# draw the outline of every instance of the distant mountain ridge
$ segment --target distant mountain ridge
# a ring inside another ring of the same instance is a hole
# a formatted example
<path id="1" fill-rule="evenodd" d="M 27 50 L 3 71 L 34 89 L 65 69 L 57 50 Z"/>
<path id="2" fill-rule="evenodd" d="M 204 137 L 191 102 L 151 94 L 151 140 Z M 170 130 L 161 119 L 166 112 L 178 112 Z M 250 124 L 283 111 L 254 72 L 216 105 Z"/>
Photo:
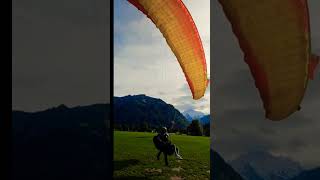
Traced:
<path id="1" fill-rule="evenodd" d="M 310 170 L 306 170 L 302 172 L 298 175 L 295 177 L 289 180 L 320 180 L 320 167 L 317 168 L 315 168 Z"/>
<path id="2" fill-rule="evenodd" d="M 150 97 L 143 94 L 139 95 L 130 95 L 122 97 L 113 97 L 114 107 L 114 121 L 115 127 L 126 126 L 133 128 L 137 126 L 148 126 L 148 128 L 158 128 L 162 126 L 166 126 L 168 128 L 182 128 L 182 129 L 187 127 L 189 123 L 183 115 L 172 105 L 167 103 L 160 99 L 151 97 Z"/>
<path id="3" fill-rule="evenodd" d="M 235 170 L 241 174 L 241 176 L 247 180 L 288 180 L 296 176 L 303 171 L 303 170 L 299 163 L 292 160 L 286 157 L 275 156 L 267 152 L 261 151 L 251 152 L 242 155 L 236 159 L 230 162 L 230 163 Z"/>
<path id="4" fill-rule="evenodd" d="M 203 125 L 206 124 L 210 124 L 211 119 L 210 115 L 206 115 L 200 118 L 201 125 L 202 123 Z"/>
<path id="5" fill-rule="evenodd" d="M 112 151 L 110 121 L 110 104 L 97 104 L 86 106 L 79 106 L 72 108 L 62 105 L 42 111 L 30 113 L 21 111 L 12 111 L 12 128 L 13 138 L 12 142 L 13 148 L 12 154 L 13 172 L 13 179 L 31 179 L 35 180 L 52 179 L 71 179 L 84 180 L 91 179 L 102 180 L 111 178 L 110 174 L 112 155 Z"/>
<path id="6" fill-rule="evenodd" d="M 182 113 L 190 123 L 192 120 L 198 119 L 199 121 L 201 117 L 202 118 L 204 115 L 205 117 L 205 114 L 199 111 L 198 111 L 191 109 L 187 109 L 189 110 L 186 110 Z"/>
<path id="7" fill-rule="evenodd" d="M 226 162 L 225 161 L 217 152 L 212 149 L 210 149 L 210 157 L 212 166 L 211 167 L 211 179 L 216 180 L 245 180 Z"/>

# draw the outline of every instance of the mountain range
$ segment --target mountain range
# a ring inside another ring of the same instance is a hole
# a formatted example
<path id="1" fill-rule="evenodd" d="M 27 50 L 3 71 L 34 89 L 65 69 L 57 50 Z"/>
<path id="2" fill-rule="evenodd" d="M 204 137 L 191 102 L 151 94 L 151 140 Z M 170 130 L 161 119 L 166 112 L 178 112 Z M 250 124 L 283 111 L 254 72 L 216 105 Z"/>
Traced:
<path id="1" fill-rule="evenodd" d="M 115 127 L 126 126 L 133 128 L 139 126 L 148 126 L 148 128 L 158 128 L 164 126 L 171 128 L 185 129 L 189 124 L 186 118 L 172 105 L 167 103 L 160 99 L 155 98 L 144 95 L 130 95 L 122 97 L 114 97 L 113 101 L 114 105 L 114 121 Z"/>
<path id="2" fill-rule="evenodd" d="M 276 156 L 264 151 L 257 151 L 255 152 L 249 152 L 239 156 L 237 159 L 230 161 L 230 163 L 235 170 L 240 173 L 243 178 L 247 180 L 290 180 L 299 177 L 301 173 L 305 172 L 299 163 L 294 161 L 287 157 L 280 156 Z M 309 179 L 312 180 L 314 179 Z"/>
<path id="3" fill-rule="evenodd" d="M 199 120 L 202 125 L 204 125 L 210 123 L 210 115 L 207 115 L 199 111 L 193 110 L 194 109 L 189 109 L 187 110 L 182 113 L 186 119 L 190 122 L 193 120 Z"/>
<path id="4" fill-rule="evenodd" d="M 204 125 L 206 124 L 210 124 L 211 118 L 210 120 L 210 115 L 206 115 L 200 118 L 200 123 Z"/>
<path id="5" fill-rule="evenodd" d="M 106 104 L 97 104 L 88 106 L 80 106 L 72 108 L 62 105 L 42 111 L 31 113 L 20 111 L 12 111 L 12 128 L 13 138 L 12 142 L 13 172 L 13 179 L 31 179 L 35 180 L 52 179 L 74 179 L 81 180 L 94 179 L 99 180 L 110 179 L 111 177 L 112 146 L 111 140 L 112 134 L 109 115 L 110 111 L 110 105 Z"/>
<path id="6" fill-rule="evenodd" d="M 225 161 L 217 152 L 212 149 L 210 150 L 211 168 L 211 179 L 214 180 L 245 180 L 226 162 Z"/>
<path id="7" fill-rule="evenodd" d="M 315 169 L 307 170 L 306 170 L 300 173 L 300 174 L 290 180 L 320 180 L 320 168 L 313 168 Z"/>
<path id="8" fill-rule="evenodd" d="M 214 180 L 320 180 L 320 168 L 316 168 L 309 170 L 304 170 L 300 165 L 300 164 L 286 157 L 279 156 L 275 156 L 267 152 L 262 151 L 254 152 L 249 152 L 242 155 L 233 161 L 227 162 L 219 155 L 219 153 L 211 149 L 211 153 L 210 157 L 211 161 L 211 179 Z"/>
<path id="9" fill-rule="evenodd" d="M 12 153 L 13 161 L 13 179 L 73 179 L 81 180 L 90 179 L 108 179 L 111 169 L 112 151 L 112 147 L 111 143 L 112 133 L 109 116 L 110 112 L 110 104 L 94 104 L 96 105 L 80 106 L 70 108 L 64 105 L 37 112 L 32 113 L 20 111 L 12 111 L 13 149 Z M 212 168 L 211 173 L 213 180 L 320 180 L 320 168 L 305 170 L 296 162 L 286 157 L 276 156 L 264 151 L 254 152 L 249 152 L 240 156 L 234 160 L 227 163 L 217 152 L 211 150 L 211 156 Z M 158 102 L 164 106 L 173 107 L 158 99 L 143 96 L 134 103 L 144 103 L 157 104 L 151 107 L 158 107 Z M 125 101 L 119 100 L 120 104 Z M 170 111 L 174 109 L 168 108 Z"/>
<path id="10" fill-rule="evenodd" d="M 205 114 L 201 112 L 197 111 L 193 109 L 189 109 L 187 110 L 186 110 L 182 113 L 186 118 L 188 121 L 191 121 L 195 119 L 199 119 L 203 117 L 204 115 L 205 117 Z"/>

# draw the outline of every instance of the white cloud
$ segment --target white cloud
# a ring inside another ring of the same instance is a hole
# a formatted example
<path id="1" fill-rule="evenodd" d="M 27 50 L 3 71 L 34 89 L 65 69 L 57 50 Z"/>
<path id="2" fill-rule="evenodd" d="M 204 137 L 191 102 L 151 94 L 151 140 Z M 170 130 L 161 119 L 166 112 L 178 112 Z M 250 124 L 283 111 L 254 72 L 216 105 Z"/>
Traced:
<path id="1" fill-rule="evenodd" d="M 115 20 L 115 39 L 120 39 L 121 43 L 115 45 L 114 70 L 115 96 L 122 96 L 130 94 L 144 94 L 162 99 L 168 103 L 175 105 L 178 109 L 182 111 L 189 107 L 193 107 L 206 113 L 209 113 L 210 104 L 209 91 L 206 92 L 205 97 L 197 101 L 192 100 L 192 96 L 182 71 L 176 58 L 170 49 L 162 35 L 152 22 L 136 9 L 136 14 L 137 18 L 128 22 L 121 21 L 125 16 Z M 205 52 L 208 71 L 208 75 L 210 72 L 210 10 L 209 0 L 187 0 L 183 1 L 193 17 L 201 38 Z M 183 86 L 184 90 L 180 90 Z M 184 99 L 178 97 L 185 97 Z"/>

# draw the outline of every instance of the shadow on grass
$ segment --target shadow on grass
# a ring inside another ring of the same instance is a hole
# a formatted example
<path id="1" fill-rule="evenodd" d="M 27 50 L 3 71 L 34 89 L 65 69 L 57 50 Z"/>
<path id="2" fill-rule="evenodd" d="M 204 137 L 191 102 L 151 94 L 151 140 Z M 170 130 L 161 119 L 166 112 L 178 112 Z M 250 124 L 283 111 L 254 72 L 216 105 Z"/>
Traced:
<path id="1" fill-rule="evenodd" d="M 135 159 L 130 159 L 128 160 L 122 160 L 114 161 L 114 170 L 120 170 L 128 167 L 131 166 L 135 165 L 139 163 L 139 160 Z"/>
<path id="2" fill-rule="evenodd" d="M 144 136 L 139 136 L 135 138 L 143 138 L 152 139 L 152 138 Z"/>
<path id="3" fill-rule="evenodd" d="M 120 177 L 115 177 L 112 179 L 119 180 L 149 180 L 151 179 L 146 177 L 132 176 L 124 176 Z"/>

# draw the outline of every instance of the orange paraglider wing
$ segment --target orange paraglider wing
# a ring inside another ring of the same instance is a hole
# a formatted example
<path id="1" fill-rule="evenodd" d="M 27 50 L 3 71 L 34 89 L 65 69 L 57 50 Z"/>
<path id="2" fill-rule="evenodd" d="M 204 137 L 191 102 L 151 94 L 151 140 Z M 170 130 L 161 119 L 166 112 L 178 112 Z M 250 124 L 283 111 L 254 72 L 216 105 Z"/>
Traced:
<path id="1" fill-rule="evenodd" d="M 319 64 L 320 58 L 319 56 L 313 54 L 311 57 L 311 59 L 309 63 L 309 68 L 308 68 L 309 70 L 308 75 L 309 73 L 309 79 L 313 80 L 314 79 L 314 75 L 317 65 Z"/>
<path id="2" fill-rule="evenodd" d="M 181 0 L 127 0 L 145 14 L 149 18 L 150 18 L 163 35 L 172 51 L 175 55 L 185 75 L 194 99 L 200 99 L 204 94 L 208 83 L 205 56 L 200 37 L 195 24 L 189 12 Z"/>
<path id="3" fill-rule="evenodd" d="M 245 61 L 249 66 L 262 99 L 266 113 L 267 118 L 273 120 L 282 120 L 298 110 L 306 89 L 310 74 L 313 70 L 316 63 L 311 63 L 310 33 L 308 5 L 306 0 L 272 0 L 262 1 L 242 0 L 219 0 L 227 17 L 232 25 L 233 31 L 236 35 L 239 41 L 240 46 L 245 55 Z"/>

